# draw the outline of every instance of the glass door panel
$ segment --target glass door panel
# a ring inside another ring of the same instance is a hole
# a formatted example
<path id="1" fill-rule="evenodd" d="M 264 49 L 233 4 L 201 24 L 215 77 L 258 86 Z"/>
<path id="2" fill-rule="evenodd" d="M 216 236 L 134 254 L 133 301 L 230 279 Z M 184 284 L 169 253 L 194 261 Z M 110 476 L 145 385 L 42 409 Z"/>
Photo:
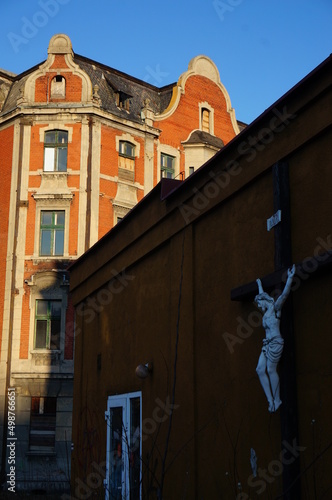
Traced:
<path id="1" fill-rule="evenodd" d="M 130 500 L 140 500 L 140 472 L 141 468 L 140 445 L 140 397 L 130 398 L 130 445 L 129 468 L 130 497 Z"/>
<path id="2" fill-rule="evenodd" d="M 123 406 L 110 408 L 110 429 L 109 433 L 110 439 L 109 447 L 110 453 L 109 460 L 110 470 L 109 468 L 110 476 L 110 494 L 109 498 L 113 500 L 122 500 L 124 487 L 124 474 L 123 451 L 123 416 L 124 410 Z"/>
<path id="3" fill-rule="evenodd" d="M 106 412 L 107 428 L 107 463 L 106 467 L 105 496 L 106 500 L 141 500 L 141 393 L 129 393 L 129 394 L 118 396 L 110 396 L 108 399 L 108 411 Z"/>

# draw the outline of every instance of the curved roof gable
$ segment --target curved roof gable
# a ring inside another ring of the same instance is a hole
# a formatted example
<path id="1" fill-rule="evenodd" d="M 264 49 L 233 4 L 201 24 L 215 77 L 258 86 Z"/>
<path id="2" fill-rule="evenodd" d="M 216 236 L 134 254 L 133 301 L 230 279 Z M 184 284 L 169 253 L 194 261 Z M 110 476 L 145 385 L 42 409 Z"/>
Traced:
<path id="1" fill-rule="evenodd" d="M 191 77 L 196 75 L 206 77 L 215 83 L 220 89 L 225 98 L 227 111 L 230 115 L 232 125 L 236 134 L 240 132 L 239 126 L 235 117 L 235 112 L 231 105 L 230 97 L 225 87 L 221 82 L 219 72 L 213 61 L 208 57 L 204 55 L 198 55 L 189 62 L 188 70 L 181 75 L 176 85 L 173 89 L 173 94 L 168 107 L 157 117 L 158 121 L 168 118 L 176 109 L 180 101 L 181 95 L 185 93 L 185 88 L 187 80 Z"/>

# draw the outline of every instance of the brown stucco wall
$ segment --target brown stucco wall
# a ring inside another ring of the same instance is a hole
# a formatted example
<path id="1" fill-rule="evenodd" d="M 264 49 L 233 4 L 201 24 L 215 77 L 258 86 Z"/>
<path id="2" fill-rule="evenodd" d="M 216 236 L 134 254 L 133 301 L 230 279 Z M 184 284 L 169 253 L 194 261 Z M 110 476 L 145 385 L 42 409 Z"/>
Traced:
<path id="1" fill-rule="evenodd" d="M 152 418 L 158 400 L 165 401 L 172 396 L 175 357 L 177 353 L 175 403 L 165 479 L 164 498 L 271 498 L 282 493 L 280 413 L 270 414 L 255 370 L 265 330 L 258 324 L 259 315 L 252 301 L 230 301 L 231 290 L 274 271 L 274 231 L 266 232 L 266 219 L 273 214 L 272 164 L 286 158 L 288 162 L 291 203 L 292 257 L 296 264 L 304 261 L 306 272 L 294 282 L 293 300 L 296 365 L 289 369 L 296 371 L 299 437 L 302 490 L 302 499 L 323 495 L 329 486 L 328 471 L 332 464 L 330 418 L 332 409 L 331 384 L 330 326 L 332 318 L 330 292 L 332 283 L 331 268 L 316 272 L 322 254 L 332 248 L 331 233 L 330 190 L 332 179 L 330 160 L 332 151 L 330 73 L 327 65 L 277 103 L 214 158 L 165 199 L 160 199 L 163 186 L 159 184 L 128 216 L 75 264 L 71 271 L 72 298 L 77 308 L 75 368 L 72 487 L 77 489 L 78 479 L 84 484 L 93 470 L 93 463 L 104 463 L 106 450 L 106 426 L 104 415 L 108 395 L 142 390 L 143 423 Z M 153 486 L 157 487 L 166 446 L 168 419 L 152 433 L 145 432 L 143 451 L 144 492 L 152 485 L 148 478 L 157 459 Z M 135 376 L 135 366 L 153 361 L 153 373 L 144 381 Z M 251 478 L 250 448 L 255 449 L 258 458 L 259 478 Z M 238 340 L 227 344 L 228 333 Z M 281 122 L 281 113 L 288 118 Z"/>

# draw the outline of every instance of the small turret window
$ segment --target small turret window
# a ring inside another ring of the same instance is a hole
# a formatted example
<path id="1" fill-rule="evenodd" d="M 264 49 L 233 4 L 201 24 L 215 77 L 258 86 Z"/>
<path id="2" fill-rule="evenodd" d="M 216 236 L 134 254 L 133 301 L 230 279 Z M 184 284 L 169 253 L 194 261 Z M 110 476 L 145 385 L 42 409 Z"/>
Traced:
<path id="1" fill-rule="evenodd" d="M 57 75 L 52 79 L 51 86 L 51 98 L 63 98 L 65 97 L 66 83 L 65 78 L 61 75 Z"/>

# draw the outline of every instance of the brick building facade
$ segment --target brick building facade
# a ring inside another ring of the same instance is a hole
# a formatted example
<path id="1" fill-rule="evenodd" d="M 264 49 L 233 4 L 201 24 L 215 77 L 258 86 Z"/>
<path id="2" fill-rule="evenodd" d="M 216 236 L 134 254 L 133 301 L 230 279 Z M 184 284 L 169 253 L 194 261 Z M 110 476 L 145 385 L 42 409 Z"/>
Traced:
<path id="1" fill-rule="evenodd" d="M 158 88 L 109 67 L 73 53 L 70 38 L 60 33 L 51 39 L 46 61 L 17 76 L 0 69 L 0 162 L 2 186 L 0 228 L 1 232 L 0 259 L 0 346 L 1 350 L 0 373 L 2 465 L 2 481 L 7 473 L 6 444 L 8 440 L 8 388 L 11 396 L 15 392 L 16 444 L 16 484 L 19 489 L 64 489 L 69 482 L 73 378 L 74 334 L 73 308 L 68 295 L 69 283 L 68 265 L 85 252 L 116 224 L 164 177 L 183 180 L 237 135 L 244 125 L 236 121 L 227 92 L 221 83 L 217 68 L 209 58 L 202 56 L 195 57 L 176 83 Z"/>

